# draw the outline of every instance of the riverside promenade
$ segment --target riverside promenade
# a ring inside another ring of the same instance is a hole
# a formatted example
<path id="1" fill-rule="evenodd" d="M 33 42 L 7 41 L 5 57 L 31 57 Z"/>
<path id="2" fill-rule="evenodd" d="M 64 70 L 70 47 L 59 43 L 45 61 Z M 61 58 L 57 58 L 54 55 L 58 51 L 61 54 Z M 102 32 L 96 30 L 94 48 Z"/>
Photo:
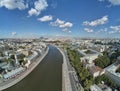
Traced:
<path id="1" fill-rule="evenodd" d="M 0 91 L 1 91 L 10 87 L 18 83 L 19 82 L 32 72 L 43 59 L 47 54 L 49 50 L 49 47 L 47 47 L 47 49 L 44 54 L 36 59 L 29 67 L 29 68 L 24 71 L 20 74 L 18 75 L 14 78 L 8 80 L 4 82 L 0 83 Z"/>
<path id="2" fill-rule="evenodd" d="M 71 84 L 69 74 L 67 63 L 65 55 L 62 50 L 63 49 L 61 49 L 56 46 L 57 48 L 61 53 L 63 57 L 62 71 L 62 91 L 72 91 L 72 87 Z"/>

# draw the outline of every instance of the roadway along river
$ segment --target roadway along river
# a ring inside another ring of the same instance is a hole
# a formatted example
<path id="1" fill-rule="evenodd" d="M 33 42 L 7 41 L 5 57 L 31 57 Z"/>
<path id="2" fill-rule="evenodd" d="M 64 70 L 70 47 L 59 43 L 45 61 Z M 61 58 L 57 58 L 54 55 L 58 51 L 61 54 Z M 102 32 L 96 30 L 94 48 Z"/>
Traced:
<path id="1" fill-rule="evenodd" d="M 47 55 L 37 67 L 25 78 L 21 81 L 15 85 L 5 90 L 2 91 L 62 91 L 62 66 L 63 58 L 60 52 L 53 46 L 49 46 L 49 51 Z"/>

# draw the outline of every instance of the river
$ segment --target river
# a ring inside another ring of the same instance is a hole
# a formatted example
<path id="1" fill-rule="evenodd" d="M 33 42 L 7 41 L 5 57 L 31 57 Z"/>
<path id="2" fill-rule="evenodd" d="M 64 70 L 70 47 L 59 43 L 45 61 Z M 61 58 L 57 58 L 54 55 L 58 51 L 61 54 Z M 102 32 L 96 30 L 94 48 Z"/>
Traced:
<path id="1" fill-rule="evenodd" d="M 45 58 L 42 61 L 30 74 L 21 81 L 15 85 L 5 90 L 2 91 L 62 91 L 62 66 L 63 58 L 61 54 L 56 47 L 52 46 L 49 46 L 49 51 Z"/>

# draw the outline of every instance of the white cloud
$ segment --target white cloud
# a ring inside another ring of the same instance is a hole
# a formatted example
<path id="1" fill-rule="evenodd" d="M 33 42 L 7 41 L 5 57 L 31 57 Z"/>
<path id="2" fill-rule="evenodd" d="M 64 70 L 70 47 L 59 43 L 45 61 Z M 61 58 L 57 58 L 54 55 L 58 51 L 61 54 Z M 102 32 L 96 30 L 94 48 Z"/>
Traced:
<path id="1" fill-rule="evenodd" d="M 18 33 L 15 32 L 12 32 L 11 35 L 14 36 Z"/>
<path id="2" fill-rule="evenodd" d="M 103 29 L 99 29 L 96 33 L 96 34 L 101 33 L 107 33 L 108 32 L 108 28 L 101 28 Z"/>
<path id="3" fill-rule="evenodd" d="M 32 9 L 28 11 L 29 16 L 35 15 L 37 16 L 41 13 L 36 10 L 37 9 L 30 8 Z"/>
<path id="4" fill-rule="evenodd" d="M 11 10 L 16 9 L 23 10 L 27 8 L 28 8 L 29 1 L 23 0 L 0 0 L 0 7 L 4 7 Z M 34 2 L 34 7 L 31 8 L 28 12 L 29 16 L 36 15 L 34 16 L 39 16 L 37 15 L 42 14 L 40 13 L 48 7 L 47 1 L 45 0 L 38 0 Z"/>
<path id="5" fill-rule="evenodd" d="M 58 17 L 56 20 L 57 21 L 51 22 L 50 23 L 51 26 L 55 26 L 63 29 L 62 31 L 64 32 L 71 33 L 71 31 L 67 29 L 70 28 L 74 25 L 70 22 L 67 22 L 59 19 Z"/>
<path id="6" fill-rule="evenodd" d="M 8 9 L 13 10 L 11 9 L 16 9 L 16 8 L 20 10 L 23 10 L 27 8 L 28 6 L 28 4 L 25 4 L 24 0 L 0 0 L 0 7 L 6 7 Z"/>
<path id="7" fill-rule="evenodd" d="M 36 15 L 37 16 L 42 13 L 40 12 L 44 10 L 48 7 L 47 1 L 45 0 L 37 0 L 39 1 L 35 1 L 34 4 L 34 8 L 31 8 L 28 12 L 29 16 Z"/>
<path id="8" fill-rule="evenodd" d="M 47 1 L 45 0 L 39 0 L 35 2 L 34 5 L 36 10 L 41 11 L 47 8 L 48 6 Z"/>
<path id="9" fill-rule="evenodd" d="M 67 22 L 65 23 L 60 25 L 59 27 L 62 28 L 68 28 L 73 26 L 73 24 L 69 22 Z"/>
<path id="10" fill-rule="evenodd" d="M 110 29 L 113 30 L 109 32 L 110 34 L 115 33 L 120 33 L 120 25 L 116 26 L 110 26 Z"/>
<path id="11" fill-rule="evenodd" d="M 120 5 L 120 0 L 97 0 L 101 2 L 108 1 L 111 5 L 109 7 L 112 5 L 117 6 L 115 5 Z"/>
<path id="12" fill-rule="evenodd" d="M 54 22 L 58 25 L 60 25 L 64 24 L 65 21 L 58 19 Z"/>
<path id="13" fill-rule="evenodd" d="M 102 29 L 101 29 L 97 32 L 107 32 L 108 30 L 108 28 L 104 28 Z"/>
<path id="14" fill-rule="evenodd" d="M 46 21 L 50 21 L 54 18 L 50 15 L 46 15 L 48 16 L 44 16 L 40 18 L 38 18 L 38 21 L 45 22 Z"/>
<path id="15" fill-rule="evenodd" d="M 62 30 L 64 32 L 71 33 L 71 31 L 66 28 Z"/>
<path id="16" fill-rule="evenodd" d="M 119 33 L 120 33 L 120 31 L 109 31 L 108 33 L 110 34 Z"/>
<path id="17" fill-rule="evenodd" d="M 83 25 L 90 26 L 95 26 L 102 25 L 106 23 L 107 23 L 108 20 L 108 16 L 103 16 L 102 18 L 92 21 L 88 22 L 90 21 L 85 21 L 84 20 Z"/>
<path id="18" fill-rule="evenodd" d="M 120 31 L 120 25 L 116 26 L 110 26 L 110 30 L 111 29 L 115 31 Z"/>
<path id="19" fill-rule="evenodd" d="M 50 25 L 53 26 L 57 26 L 61 28 L 69 28 L 73 26 L 74 25 L 70 22 L 66 22 L 62 20 L 58 19 L 54 22 L 50 22 Z"/>
<path id="20" fill-rule="evenodd" d="M 107 0 L 113 5 L 120 5 L 120 0 Z"/>
<path id="21" fill-rule="evenodd" d="M 64 24 L 65 21 L 63 21 L 57 18 L 58 19 L 54 22 L 50 22 L 50 25 L 53 26 L 59 26 L 63 24 Z"/>
<path id="22" fill-rule="evenodd" d="M 84 28 L 85 31 L 90 33 L 93 32 L 93 29 L 88 28 Z"/>
<path id="23" fill-rule="evenodd" d="M 109 31 L 109 34 L 118 33 L 120 33 L 120 25 L 116 26 L 110 26 L 111 31 Z"/>

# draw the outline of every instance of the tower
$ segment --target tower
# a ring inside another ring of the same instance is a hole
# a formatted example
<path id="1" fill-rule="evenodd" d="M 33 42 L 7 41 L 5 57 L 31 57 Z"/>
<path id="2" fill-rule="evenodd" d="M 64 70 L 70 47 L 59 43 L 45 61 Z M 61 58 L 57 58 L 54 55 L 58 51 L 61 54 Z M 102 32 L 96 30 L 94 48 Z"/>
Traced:
<path id="1" fill-rule="evenodd" d="M 17 55 L 16 54 L 14 55 L 15 59 L 15 63 L 18 65 L 19 65 L 18 58 L 17 60 Z"/>

